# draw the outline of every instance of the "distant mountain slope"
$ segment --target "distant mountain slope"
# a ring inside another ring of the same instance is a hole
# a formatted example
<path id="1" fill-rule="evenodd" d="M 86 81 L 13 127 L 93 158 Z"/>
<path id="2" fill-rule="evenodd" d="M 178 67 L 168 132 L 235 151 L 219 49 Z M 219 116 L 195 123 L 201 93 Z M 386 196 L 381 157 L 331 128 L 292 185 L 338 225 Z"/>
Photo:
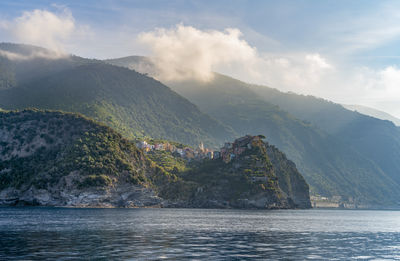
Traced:
<path id="1" fill-rule="evenodd" d="M 400 119 L 395 117 L 390 114 L 383 111 L 378 110 L 370 107 L 359 105 L 348 105 L 342 104 L 343 107 L 347 109 L 352 111 L 356 111 L 362 114 L 363 114 L 376 118 L 383 120 L 387 120 L 393 122 L 396 126 L 400 126 Z"/>
<path id="2" fill-rule="evenodd" d="M 261 86 L 247 85 L 265 100 L 278 105 L 283 109 L 294 115 L 298 118 L 309 122 L 350 146 L 364 156 L 374 162 L 381 169 L 393 180 L 400 184 L 400 128 L 395 126 L 392 122 L 386 120 L 382 120 L 352 111 L 346 109 L 341 105 L 322 99 L 311 96 L 307 96 L 290 93 L 283 93 L 273 89 Z"/>
<path id="3" fill-rule="evenodd" d="M 288 155 L 296 164 L 298 168 L 311 186 L 313 192 L 327 196 L 341 195 L 345 198 L 353 198 L 375 204 L 381 203 L 392 204 L 397 201 L 400 195 L 396 189 L 400 188 L 399 184 L 383 172 L 381 168 L 372 160 L 364 156 L 340 139 L 328 134 L 312 125 L 299 120 L 274 105 L 259 98 L 259 96 L 246 86 L 236 85 L 231 78 L 216 74 L 214 80 L 208 84 L 192 82 L 169 83 L 176 91 L 193 102 L 206 112 L 231 127 L 239 134 L 252 133 L 263 133 L 271 143 L 275 145 Z"/>
<path id="4" fill-rule="evenodd" d="M 90 63 L 98 63 L 101 61 L 92 60 L 70 55 L 60 55 L 44 48 L 28 45 L 8 43 L 0 43 L 0 89 L 5 89 L 29 82 L 36 79 L 59 72 L 63 70 L 72 68 L 79 65 Z"/>
<path id="5" fill-rule="evenodd" d="M 8 66 L 15 76 L 14 83 L 0 90 L 0 107 L 7 109 L 22 109 L 28 107 L 35 107 L 43 109 L 53 109 L 81 113 L 115 128 L 128 137 L 140 137 L 147 136 L 177 141 L 193 145 L 203 142 L 208 146 L 218 146 L 224 141 L 234 138 L 233 131 L 200 111 L 197 107 L 161 83 L 151 78 L 131 70 L 114 66 L 98 61 L 86 60 L 82 58 L 72 57 L 57 59 L 51 59 L 40 57 L 24 60 L 12 60 L 0 55 L 0 61 Z M 25 75 L 31 75 L 28 79 Z"/>
<path id="6" fill-rule="evenodd" d="M 247 84 L 231 78 L 233 84 L 234 83 L 238 85 L 243 85 L 257 93 L 260 97 L 266 101 L 271 102 L 277 105 L 282 109 L 287 111 L 299 119 L 310 122 L 329 133 L 334 134 L 338 133 L 350 123 L 359 118 L 372 118 L 354 111 L 348 110 L 341 105 L 327 100 L 309 95 L 302 95 L 290 92 L 286 93 L 279 91 L 279 90 L 263 86 Z"/>
<path id="7" fill-rule="evenodd" d="M 304 96 L 288 93 L 283 93 L 277 90 L 263 86 L 250 85 L 232 78 L 217 74 L 212 82 L 202 83 L 192 81 L 176 83 L 172 82 L 166 84 L 198 106 L 207 113 L 233 128 L 238 134 L 255 133 L 261 133 L 267 136 L 268 140 L 287 154 L 289 158 L 293 160 L 310 185 L 312 192 L 325 196 L 341 195 L 345 200 L 351 198 L 362 201 L 364 200 L 377 205 L 382 204 L 390 205 L 397 204 L 400 198 L 398 175 L 389 169 L 396 169 L 397 146 L 396 129 L 389 126 L 384 121 L 372 122 L 370 117 L 364 117 L 371 125 L 382 126 L 387 130 L 385 135 L 374 129 L 373 133 L 382 139 L 373 138 L 373 142 L 368 141 L 372 138 L 367 133 L 368 128 L 354 130 L 352 124 L 361 126 L 359 113 L 349 111 L 341 106 L 328 101 L 310 96 Z M 146 59 L 142 57 L 127 57 L 126 59 L 109 61 L 117 65 L 133 68 L 140 68 L 134 64 L 139 62 L 141 68 L 145 68 Z M 388 147 L 385 141 L 395 141 Z M 150 75 L 156 73 L 155 71 L 149 71 Z"/>
<path id="8" fill-rule="evenodd" d="M 380 173 L 372 177 L 369 173 L 370 183 L 382 179 L 384 183 L 393 182 L 398 186 L 400 179 L 400 129 L 391 122 L 378 119 L 345 109 L 341 105 L 311 96 L 307 96 L 290 93 L 283 93 L 276 90 L 263 86 L 257 86 L 244 83 L 226 76 L 222 81 L 219 76 L 215 79 L 209 86 L 209 89 L 220 89 L 228 88 L 230 93 L 234 93 L 233 89 L 246 89 L 255 92 L 257 98 L 276 105 L 293 115 L 297 118 L 312 124 L 315 131 L 318 127 L 323 133 L 328 133 L 330 142 L 328 147 L 324 150 L 329 150 L 335 153 L 334 157 L 343 157 L 340 161 L 329 160 L 335 162 L 341 173 L 349 178 L 355 183 L 360 183 L 361 177 L 356 178 L 355 172 L 370 173 L 368 172 Z M 189 91 L 182 87 L 176 90 L 190 99 L 199 95 L 190 96 Z M 294 156 L 285 150 L 285 147 L 277 143 L 280 148 L 288 154 L 290 158 L 296 159 Z M 316 184 L 309 179 L 305 170 L 299 167 L 311 185 Z M 204 108 L 197 101 L 193 100 L 200 108 Z M 380 172 L 372 171 L 374 168 L 379 169 Z M 321 147 L 315 153 L 321 153 Z M 309 164 L 309 160 L 304 160 L 305 164 Z M 299 137 L 299 133 L 295 133 L 295 137 Z M 323 175 L 327 175 L 325 167 Z M 247 97 L 244 95 L 235 95 L 241 97 Z M 323 159 L 316 164 L 322 164 Z M 343 182 L 337 183 L 345 186 Z M 349 151 L 345 154 L 343 150 Z M 185 86 L 192 86 L 189 83 Z M 211 115 L 216 116 L 206 110 Z M 347 159 L 342 156 L 347 155 Z M 350 175 L 343 173 L 351 173 Z"/>

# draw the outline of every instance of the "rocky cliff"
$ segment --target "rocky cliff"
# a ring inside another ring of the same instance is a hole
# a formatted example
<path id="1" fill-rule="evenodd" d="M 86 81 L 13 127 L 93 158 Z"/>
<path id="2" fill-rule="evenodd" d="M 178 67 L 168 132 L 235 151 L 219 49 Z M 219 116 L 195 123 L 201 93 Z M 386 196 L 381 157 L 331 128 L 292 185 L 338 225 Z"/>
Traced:
<path id="1" fill-rule="evenodd" d="M 192 162 L 189 170 L 180 174 L 180 177 L 187 182 L 191 182 L 195 189 L 191 196 L 180 202 L 179 206 L 188 206 L 238 208 L 258 208 L 262 209 L 281 208 L 310 208 L 309 188 L 302 175 L 298 172 L 294 163 L 288 160 L 284 154 L 274 147 L 263 141 L 263 136 L 251 136 L 249 135 L 238 139 L 232 143 L 228 143 L 221 149 L 219 157 L 212 160 L 205 160 L 201 162 Z"/>

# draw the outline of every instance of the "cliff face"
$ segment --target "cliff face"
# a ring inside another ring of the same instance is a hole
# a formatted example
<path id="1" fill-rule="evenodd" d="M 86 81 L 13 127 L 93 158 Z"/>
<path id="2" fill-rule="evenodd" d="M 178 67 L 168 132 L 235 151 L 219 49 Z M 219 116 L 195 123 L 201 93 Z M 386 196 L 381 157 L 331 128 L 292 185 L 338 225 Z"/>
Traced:
<path id="1" fill-rule="evenodd" d="M 309 187 L 304 178 L 299 172 L 296 167 L 295 163 L 287 159 L 285 154 L 280 151 L 274 146 L 265 144 L 267 150 L 267 154 L 274 168 L 274 172 L 278 179 L 279 186 L 286 196 L 292 200 L 295 205 L 302 208 L 310 208 L 311 206 L 309 192 Z"/>

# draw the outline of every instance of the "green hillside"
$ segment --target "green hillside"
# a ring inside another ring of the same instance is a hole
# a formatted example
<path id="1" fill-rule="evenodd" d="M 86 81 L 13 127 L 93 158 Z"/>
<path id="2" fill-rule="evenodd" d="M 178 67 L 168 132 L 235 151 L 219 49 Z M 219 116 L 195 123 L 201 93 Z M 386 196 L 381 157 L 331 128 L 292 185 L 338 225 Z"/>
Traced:
<path id="1" fill-rule="evenodd" d="M 39 58 L 13 61 L 1 56 L 2 63 L 7 65 L 14 76 L 12 86 L 4 86 L 0 92 L 0 107 L 7 109 L 21 109 L 29 107 L 77 112 L 102 122 L 114 128 L 129 138 L 146 136 L 182 142 L 187 144 L 196 145 L 202 142 L 209 146 L 217 146 L 222 142 L 233 138 L 233 131 L 202 112 L 194 105 L 156 80 L 131 70 L 106 64 L 98 61 L 84 60 L 83 58 L 71 57 L 60 59 L 51 59 Z M 3 82 L 9 82 L 4 80 L 11 75 L 3 75 Z"/>
<path id="2" fill-rule="evenodd" d="M 0 55 L 0 89 L 6 89 L 30 82 L 30 81 L 44 77 L 80 65 L 90 63 L 98 63 L 99 61 L 87 59 L 71 55 L 60 56 L 44 48 L 28 45 L 8 43 L 0 43 L 0 51 L 11 54 L 15 58 L 11 59 L 4 55 Z"/>
<path id="3" fill-rule="evenodd" d="M 61 176 L 65 176 L 74 171 L 80 171 L 85 179 L 81 182 L 88 183 L 91 178 L 106 181 L 111 181 L 111 177 L 125 174 L 129 176 L 134 184 L 144 184 L 147 180 L 143 173 L 138 173 L 135 169 L 146 168 L 146 161 L 142 152 L 116 132 L 106 126 L 99 125 L 91 120 L 78 115 L 60 112 L 29 110 L 18 112 L 0 112 L 0 123 L 2 136 L 1 143 L 0 167 L 3 171 L 1 177 L 0 188 L 11 186 L 20 187 L 28 181 L 40 187 L 43 182 L 50 184 Z"/>
<path id="4" fill-rule="evenodd" d="M 156 172 L 155 168 L 134 145 L 107 126 L 99 125 L 91 120 L 78 115 L 58 112 L 25 110 L 20 112 L 0 112 L 0 119 L 0 178 L 1 204 L 65 205 L 85 205 L 82 199 L 91 200 L 87 193 L 97 194 L 101 198 L 108 198 L 110 205 L 119 204 L 113 201 L 111 194 L 119 194 L 118 188 L 129 187 L 133 190 L 147 187 L 151 185 L 150 179 Z"/>

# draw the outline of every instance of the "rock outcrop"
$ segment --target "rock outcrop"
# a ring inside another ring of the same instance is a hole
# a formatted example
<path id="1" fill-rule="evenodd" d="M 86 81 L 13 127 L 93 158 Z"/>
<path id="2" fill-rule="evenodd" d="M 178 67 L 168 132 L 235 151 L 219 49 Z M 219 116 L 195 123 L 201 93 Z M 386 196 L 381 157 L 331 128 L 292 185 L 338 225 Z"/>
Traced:
<path id="1" fill-rule="evenodd" d="M 227 143 L 220 151 L 221 156 L 217 159 L 203 161 L 198 163 L 194 162 L 188 172 L 179 175 L 185 182 L 191 184 L 192 188 L 192 194 L 188 197 L 180 201 L 172 202 L 172 206 L 189 207 L 239 208 L 275 209 L 273 208 L 311 208 L 309 193 L 309 188 L 303 177 L 297 170 L 295 164 L 287 159 L 285 155 L 274 147 L 263 141 L 263 136 L 251 136 L 249 135 L 238 139 L 233 143 Z"/>

